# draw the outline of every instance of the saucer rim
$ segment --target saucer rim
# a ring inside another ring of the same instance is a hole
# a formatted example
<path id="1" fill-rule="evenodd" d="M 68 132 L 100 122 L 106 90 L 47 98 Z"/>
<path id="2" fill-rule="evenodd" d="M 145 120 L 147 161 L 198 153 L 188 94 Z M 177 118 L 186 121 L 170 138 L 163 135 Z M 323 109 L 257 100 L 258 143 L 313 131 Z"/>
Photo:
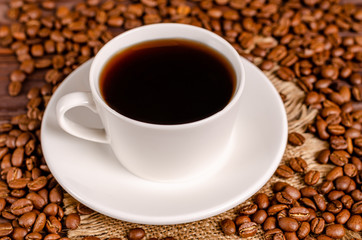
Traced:
<path id="1" fill-rule="evenodd" d="M 173 216 L 141 216 L 123 212 L 121 216 L 113 209 L 107 207 L 107 206 L 96 204 L 91 200 L 90 201 L 72 190 L 68 185 L 64 186 L 58 173 L 52 168 L 52 164 L 48 164 L 49 167 L 54 176 L 62 187 L 72 196 L 80 202 L 102 214 L 109 216 L 113 218 L 135 223 L 145 224 L 160 225 L 181 224 L 200 220 L 211 217 L 231 209 L 249 198 L 258 191 L 268 182 L 277 168 L 281 160 L 285 150 L 287 142 L 288 125 L 286 112 L 280 96 L 277 101 L 279 105 L 278 108 L 281 112 L 279 113 L 283 120 L 281 127 L 283 131 L 281 140 L 279 139 L 280 143 L 276 151 L 277 153 L 274 158 L 268 169 L 264 174 L 264 176 L 260 177 L 246 193 L 244 190 L 243 194 L 235 194 L 235 196 L 227 201 L 225 201 L 221 204 L 193 213 L 188 213 L 183 215 Z M 63 86 L 78 74 L 77 69 L 89 67 L 93 59 L 90 59 L 70 74 L 61 84 Z M 241 56 L 241 61 L 243 62 L 246 71 L 251 66 L 253 66 L 253 71 L 257 71 L 267 79 L 268 79 L 263 72 L 254 65 Z M 264 83 L 269 85 L 268 89 L 274 91 L 273 95 L 277 94 L 278 97 L 279 94 L 271 82 L 262 80 Z M 43 143 L 42 145 L 45 159 L 52 157 L 45 148 Z M 47 110 L 45 110 L 42 127 L 46 125 L 48 117 Z M 41 131 L 41 139 L 46 139 L 46 135 L 45 131 Z M 52 100 L 56 98 L 51 98 L 49 105 L 55 105 Z M 63 96 L 59 94 L 57 98 Z M 55 91 L 54 95 L 58 93 Z"/>

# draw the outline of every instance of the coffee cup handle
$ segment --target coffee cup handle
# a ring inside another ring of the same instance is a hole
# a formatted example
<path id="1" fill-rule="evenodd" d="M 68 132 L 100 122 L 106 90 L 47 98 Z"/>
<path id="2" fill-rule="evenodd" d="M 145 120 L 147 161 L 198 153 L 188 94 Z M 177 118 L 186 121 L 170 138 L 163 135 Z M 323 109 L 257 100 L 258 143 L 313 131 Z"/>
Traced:
<path id="1" fill-rule="evenodd" d="M 98 115 L 98 112 L 96 106 L 90 93 L 86 92 L 74 92 L 63 96 L 58 101 L 56 107 L 56 114 L 57 120 L 62 129 L 74 136 L 87 140 L 102 143 L 109 143 L 106 133 L 104 129 L 99 129 L 87 127 L 73 121 L 66 116 L 66 112 L 73 108 L 82 106 L 86 107 Z"/>

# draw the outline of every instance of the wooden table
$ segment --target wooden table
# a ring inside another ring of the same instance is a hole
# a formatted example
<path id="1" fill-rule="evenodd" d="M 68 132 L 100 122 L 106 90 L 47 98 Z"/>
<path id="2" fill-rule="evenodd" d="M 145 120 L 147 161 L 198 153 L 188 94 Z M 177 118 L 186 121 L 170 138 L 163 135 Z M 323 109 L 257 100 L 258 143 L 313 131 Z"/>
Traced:
<path id="1" fill-rule="evenodd" d="M 0 124 L 9 121 L 11 117 L 21 114 L 26 113 L 26 105 L 27 101 L 26 95 L 29 90 L 33 87 L 41 87 L 44 83 L 43 76 L 44 78 L 45 71 L 36 71 L 28 77 L 28 78 L 24 83 L 23 88 L 20 95 L 16 97 L 11 97 L 8 93 L 9 75 L 13 70 L 17 69 L 19 65 L 16 59 L 15 55 L 0 55 Z M 0 0 L 0 25 L 8 24 L 12 22 L 6 17 L 7 13 L 9 0 Z M 71 6 L 82 1 L 80 0 L 62 0 L 58 2 L 62 5 Z"/>

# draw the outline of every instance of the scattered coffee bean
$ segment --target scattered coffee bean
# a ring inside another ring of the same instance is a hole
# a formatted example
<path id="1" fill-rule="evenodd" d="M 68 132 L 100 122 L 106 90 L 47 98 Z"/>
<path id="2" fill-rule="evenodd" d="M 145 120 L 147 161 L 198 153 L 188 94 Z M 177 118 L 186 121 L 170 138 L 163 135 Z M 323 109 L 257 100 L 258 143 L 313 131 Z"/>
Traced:
<path id="1" fill-rule="evenodd" d="M 291 168 L 286 165 L 281 165 L 277 168 L 276 173 L 279 177 L 286 178 L 290 178 L 294 176 L 294 172 Z"/>
<path id="2" fill-rule="evenodd" d="M 258 208 L 261 209 L 266 209 L 269 205 L 269 200 L 268 196 L 264 193 L 259 193 L 255 195 L 254 200 L 255 204 L 257 204 Z"/>
<path id="3" fill-rule="evenodd" d="M 141 228 L 134 228 L 129 231 L 128 236 L 127 236 L 129 240 L 140 240 L 144 238 L 145 236 L 145 231 Z"/>
<path id="4" fill-rule="evenodd" d="M 257 210 L 258 208 L 256 204 L 251 204 L 244 206 L 240 209 L 239 213 L 242 215 L 250 215 L 254 214 Z"/>
<path id="5" fill-rule="evenodd" d="M 298 221 L 294 219 L 289 217 L 285 217 L 278 220 L 278 223 L 281 229 L 288 232 L 294 232 L 298 230 L 299 226 Z"/>
<path id="6" fill-rule="evenodd" d="M 291 158 L 289 162 L 290 167 L 296 172 L 303 173 L 307 170 L 307 166 L 308 166 L 305 160 L 300 157 L 294 157 L 296 158 Z"/>
<path id="7" fill-rule="evenodd" d="M 266 211 L 261 209 L 261 210 L 256 211 L 252 216 L 252 221 L 258 224 L 260 224 L 264 223 L 264 222 L 268 216 L 268 215 Z"/>
<path id="8" fill-rule="evenodd" d="M 227 235 L 231 235 L 235 233 L 236 232 L 236 228 L 235 224 L 232 220 L 228 219 L 224 219 L 221 223 L 221 227 L 224 234 Z"/>
<path id="9" fill-rule="evenodd" d="M 288 141 L 291 145 L 296 146 L 300 146 L 304 144 L 305 140 L 304 136 L 302 134 L 295 132 L 293 132 L 288 135 Z"/>
<path id="10" fill-rule="evenodd" d="M 308 185 L 314 185 L 319 181 L 320 177 L 320 172 L 315 170 L 310 170 L 312 171 L 307 172 L 304 178 L 305 183 Z"/>
<path id="11" fill-rule="evenodd" d="M 73 214 L 69 214 L 66 218 L 65 223 L 66 228 L 74 230 L 75 229 L 77 229 L 80 223 L 80 218 L 79 214 L 75 213 L 71 213 Z"/>
<path id="12" fill-rule="evenodd" d="M 244 223 L 249 222 L 251 222 L 251 219 L 247 216 L 237 216 L 235 219 L 235 224 L 237 227 Z"/>
<path id="13" fill-rule="evenodd" d="M 244 223 L 239 226 L 238 233 L 242 238 L 245 238 L 253 236 L 257 233 L 257 224 L 254 222 L 247 222 L 249 223 Z"/>
<path id="14" fill-rule="evenodd" d="M 343 226 L 344 225 L 338 224 L 331 224 L 326 227 L 326 235 L 335 239 L 339 239 L 343 237 L 345 234 L 345 230 Z"/>

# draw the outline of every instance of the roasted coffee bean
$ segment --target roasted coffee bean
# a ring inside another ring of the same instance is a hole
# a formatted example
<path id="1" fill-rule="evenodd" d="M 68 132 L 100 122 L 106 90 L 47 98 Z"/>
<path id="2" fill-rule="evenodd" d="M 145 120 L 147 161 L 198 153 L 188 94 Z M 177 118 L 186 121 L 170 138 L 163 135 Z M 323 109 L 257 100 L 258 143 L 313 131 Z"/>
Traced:
<path id="1" fill-rule="evenodd" d="M 350 209 L 352 206 L 354 202 L 351 196 L 349 195 L 345 195 L 343 196 L 342 196 L 340 200 L 346 209 Z"/>
<path id="2" fill-rule="evenodd" d="M 325 222 L 323 218 L 316 218 L 312 220 L 310 224 L 311 224 L 311 231 L 316 234 L 319 234 L 323 232 L 325 226 Z"/>
<path id="3" fill-rule="evenodd" d="M 340 224 L 345 224 L 348 220 L 349 219 L 351 214 L 350 213 L 347 209 L 344 209 L 336 215 L 336 222 Z"/>
<path id="4" fill-rule="evenodd" d="M 24 239 L 25 237 L 27 233 L 28 235 L 28 231 L 24 228 L 19 227 L 15 227 L 13 233 L 12 232 L 12 237 L 15 239 Z"/>
<path id="5" fill-rule="evenodd" d="M 19 225 L 25 228 L 29 228 L 29 227 L 33 226 L 33 225 L 35 221 L 37 216 L 35 212 L 31 211 L 33 212 L 29 212 L 24 214 L 18 219 Z"/>
<path id="6" fill-rule="evenodd" d="M 304 187 L 300 189 L 301 195 L 304 197 L 312 197 L 318 194 L 317 190 L 316 190 L 312 187 L 307 186 L 309 187 Z"/>
<path id="7" fill-rule="evenodd" d="M 344 165 L 343 170 L 345 175 L 349 177 L 355 177 L 357 175 L 358 171 L 357 167 L 356 166 L 356 165 L 349 163 L 348 163 Z"/>
<path id="8" fill-rule="evenodd" d="M 322 216 L 326 223 L 331 223 L 335 221 L 335 217 L 332 213 L 328 212 L 324 212 L 323 211 Z"/>
<path id="9" fill-rule="evenodd" d="M 352 180 L 347 176 L 342 176 L 335 179 L 334 183 L 335 181 L 335 186 L 337 190 L 341 190 L 344 191 L 348 189 L 349 185 L 350 185 Z"/>
<path id="10" fill-rule="evenodd" d="M 298 231 L 297 232 L 297 236 L 299 239 L 303 239 L 305 238 L 309 235 L 310 231 L 310 224 L 307 222 L 302 222 L 299 227 Z"/>
<path id="11" fill-rule="evenodd" d="M 261 66 L 259 66 L 261 70 L 267 71 L 272 70 L 274 66 L 275 66 L 273 61 L 269 60 L 265 60 L 259 65 Z"/>
<path id="12" fill-rule="evenodd" d="M 333 191 L 329 192 L 327 198 L 328 196 L 328 199 L 332 201 L 335 200 L 339 199 L 345 195 L 346 194 L 342 191 L 336 190 L 331 190 Z"/>
<path id="13" fill-rule="evenodd" d="M 10 75 L 10 80 L 13 82 L 24 82 L 25 78 L 26 80 L 26 75 L 23 71 L 19 70 L 14 70 Z"/>
<path id="14" fill-rule="evenodd" d="M 223 219 L 225 220 L 222 220 L 221 224 L 221 228 L 224 234 L 226 235 L 230 235 L 235 234 L 236 230 L 236 228 L 235 224 L 232 220 L 228 219 Z M 143 234 L 142 238 L 137 238 L 133 237 L 132 239 L 141 239 L 143 238 L 144 234 Z M 131 239 L 130 236 L 129 239 Z"/>
<path id="15" fill-rule="evenodd" d="M 291 81 L 294 79 L 295 75 L 293 71 L 289 68 L 285 67 L 280 67 L 276 72 L 277 76 L 281 79 L 285 81 Z M 294 136 L 289 136 L 288 139 L 289 143 L 295 146 L 299 146 L 303 144 L 302 141 L 304 142 L 304 140 L 300 139 L 298 139 Z M 301 134 L 300 136 L 302 136 Z"/>
<path id="16" fill-rule="evenodd" d="M 256 204 L 248 204 L 250 205 L 243 206 L 239 211 L 240 214 L 243 215 L 250 215 L 254 214 L 257 210 L 258 208 Z"/>
<path id="17" fill-rule="evenodd" d="M 247 216 L 237 216 L 235 219 L 235 224 L 237 227 L 244 223 L 249 222 L 251 222 L 251 219 Z"/>
<path id="18" fill-rule="evenodd" d="M 325 140 L 327 140 L 328 139 L 330 135 L 328 133 L 326 129 L 327 129 L 327 125 L 328 125 L 323 119 L 317 116 L 316 125 L 317 131 L 320 138 L 320 139 Z"/>
<path id="19" fill-rule="evenodd" d="M 324 198 L 321 194 L 317 194 L 313 196 L 313 199 L 315 203 L 319 210 L 324 211 L 325 211 L 326 207 L 326 202 Z"/>
<path id="20" fill-rule="evenodd" d="M 268 215 L 270 216 L 274 215 L 283 210 L 288 208 L 288 206 L 284 204 L 277 204 L 270 206 L 267 210 Z"/>
<path id="21" fill-rule="evenodd" d="M 266 219 L 268 216 L 267 212 L 264 210 L 262 209 L 257 211 L 252 215 L 251 219 L 252 221 L 258 224 L 262 224 Z"/>
<path id="22" fill-rule="evenodd" d="M 265 239 L 275 239 L 273 238 L 278 239 L 285 239 L 283 234 L 282 230 L 278 228 L 274 228 L 276 229 L 269 230 L 265 232 Z"/>
<path id="23" fill-rule="evenodd" d="M 238 233 L 241 237 L 245 238 L 253 236 L 257 233 L 257 224 L 254 222 L 249 222 L 247 223 L 243 223 L 243 224 L 239 226 Z"/>
<path id="24" fill-rule="evenodd" d="M 326 176 L 326 179 L 329 181 L 333 181 L 339 177 L 343 176 L 343 168 L 341 167 L 336 167 L 330 171 Z"/>
<path id="25" fill-rule="evenodd" d="M 362 191 L 358 189 L 356 189 L 351 192 L 350 193 L 350 194 L 353 199 L 353 200 L 357 202 L 357 201 L 361 201 L 362 199 Z M 352 180 L 351 184 L 353 182 Z"/>
<path id="26" fill-rule="evenodd" d="M 358 201 L 360 202 L 357 202 L 352 205 L 351 212 L 354 214 L 362 214 L 362 201 Z"/>
<path id="27" fill-rule="evenodd" d="M 350 156 L 346 151 L 335 151 L 331 153 L 330 157 L 330 161 L 334 163 L 335 165 L 339 166 L 343 166 L 348 163 L 348 158 L 349 160 Z"/>
<path id="28" fill-rule="evenodd" d="M 38 191 L 46 186 L 47 182 L 48 182 L 46 177 L 44 176 L 42 176 L 34 180 L 29 182 L 27 185 L 30 190 L 34 191 Z"/>
<path id="29" fill-rule="evenodd" d="M 283 209 L 283 210 L 277 213 L 277 217 L 276 217 L 278 221 L 280 219 L 288 216 L 288 212 L 287 209 Z"/>
<path id="30" fill-rule="evenodd" d="M 16 201 L 11 205 L 10 209 L 12 214 L 17 215 L 22 215 L 28 212 L 32 211 L 33 207 L 33 205 L 31 201 L 25 198 L 23 198 Z"/>
<path id="31" fill-rule="evenodd" d="M 145 231 L 141 228 L 134 228 L 130 230 L 127 236 L 129 240 L 140 240 L 144 238 L 145 236 Z"/>
<path id="32" fill-rule="evenodd" d="M 341 136 L 331 136 L 330 139 L 330 144 L 333 149 L 338 150 L 343 150 L 347 149 L 347 143 L 345 138 Z"/>
<path id="33" fill-rule="evenodd" d="M 285 178 L 289 178 L 294 176 L 294 172 L 291 168 L 286 165 L 281 165 L 277 168 L 276 173 L 279 177 Z"/>
<path id="34" fill-rule="evenodd" d="M 304 182 L 308 185 L 314 185 L 319 181 L 320 177 L 320 172 L 315 170 L 310 170 L 312 171 L 307 172 L 304 178 Z"/>
<path id="35" fill-rule="evenodd" d="M 277 222 L 276 218 L 271 216 L 272 217 L 269 217 L 264 221 L 263 226 L 263 230 L 266 231 L 271 230 L 276 228 L 276 222 Z"/>
<path id="36" fill-rule="evenodd" d="M 293 132 L 288 135 L 288 141 L 291 145 L 296 146 L 300 146 L 304 144 L 305 140 L 304 136 L 302 134 L 295 132 Z"/>
<path id="37" fill-rule="evenodd" d="M 317 209 L 315 204 L 311 199 L 307 198 L 301 198 L 300 201 L 305 207 L 313 209 L 313 211 L 316 211 Z"/>
<path id="38" fill-rule="evenodd" d="M 57 204 L 55 203 L 50 203 L 44 207 L 43 212 L 48 216 L 56 216 L 58 213 L 58 209 L 59 209 Z"/>
<path id="39" fill-rule="evenodd" d="M 334 185 L 333 187 L 333 182 L 331 181 L 324 181 L 319 188 L 319 190 L 322 194 L 326 194 L 330 192 L 333 189 Z"/>
<path id="40" fill-rule="evenodd" d="M 46 204 L 45 200 L 38 194 L 35 192 L 29 192 L 31 193 L 27 194 L 26 198 L 32 201 L 32 202 L 34 206 L 34 208 L 38 209 L 39 210 L 43 208 Z"/>
<path id="41" fill-rule="evenodd" d="M 47 220 L 45 225 L 48 232 L 51 233 L 60 233 L 62 229 L 62 225 L 60 221 L 54 216 L 50 216 Z"/>
<path id="42" fill-rule="evenodd" d="M 50 190 L 49 195 L 49 201 L 55 203 L 61 203 L 63 199 L 63 191 L 60 186 L 58 186 L 54 187 L 54 188 Z"/>
<path id="43" fill-rule="evenodd" d="M 75 213 L 72 213 L 67 216 L 65 220 L 65 224 L 66 228 L 74 230 L 75 229 L 77 229 L 80 224 L 80 218 L 79 214 Z"/>
<path id="44" fill-rule="evenodd" d="M 254 198 L 254 202 L 258 207 L 260 209 L 264 209 L 268 208 L 269 204 L 269 200 L 268 196 L 264 193 L 260 193 L 256 194 Z"/>
<path id="45" fill-rule="evenodd" d="M 297 221 L 294 219 L 289 217 L 285 217 L 278 220 L 278 223 L 281 229 L 288 232 L 293 232 L 297 231 L 299 226 Z"/>
<path id="46" fill-rule="evenodd" d="M 0 236 L 3 237 L 11 234 L 13 231 L 14 230 L 12 225 L 10 224 L 12 223 L 0 223 Z"/>
<path id="47" fill-rule="evenodd" d="M 76 207 L 78 213 L 82 215 L 86 215 L 91 214 L 94 212 L 93 210 L 80 203 L 78 203 Z"/>
<path id="48" fill-rule="evenodd" d="M 287 183 L 285 182 L 276 182 L 273 186 L 273 190 L 274 192 L 278 192 L 284 190 L 287 186 L 291 186 Z"/>
<path id="49" fill-rule="evenodd" d="M 15 96 L 19 95 L 22 88 L 22 83 L 20 82 L 10 82 L 8 88 L 8 92 L 10 96 Z"/>
<path id="50" fill-rule="evenodd" d="M 328 203 L 327 206 L 326 210 L 334 214 L 338 214 L 342 209 L 343 207 L 342 203 L 338 200 L 333 200 L 333 201 Z"/>
<path id="51" fill-rule="evenodd" d="M 298 200 L 301 196 L 301 194 L 299 190 L 292 186 L 287 186 L 282 190 L 285 192 L 289 194 L 293 199 Z"/>
<path id="52" fill-rule="evenodd" d="M 287 192 L 278 192 L 275 196 L 278 202 L 284 204 L 291 204 L 295 201 L 294 200 Z"/>
<path id="53" fill-rule="evenodd" d="M 335 239 L 337 239 L 342 238 L 345 234 L 345 230 L 343 226 L 344 225 L 338 224 L 333 224 L 326 227 L 326 235 Z"/>
<path id="54" fill-rule="evenodd" d="M 296 232 L 284 232 L 284 234 L 283 234 L 286 240 L 298 240 L 298 238 Z M 279 238 L 279 235 L 278 236 Z"/>
<path id="55" fill-rule="evenodd" d="M 303 173 L 307 170 L 307 166 L 308 166 L 305 160 L 300 157 L 295 157 L 297 158 L 291 158 L 289 162 L 290 167 L 295 171 L 298 172 Z"/>
<path id="56" fill-rule="evenodd" d="M 37 217 L 33 226 L 33 232 L 40 232 L 44 229 L 46 222 L 46 217 L 45 213 L 41 212 L 43 213 L 40 213 Z"/>
<path id="57" fill-rule="evenodd" d="M 303 207 L 292 207 L 288 212 L 289 217 L 296 219 L 298 221 L 307 221 L 310 217 L 310 213 L 307 208 Z"/>
<path id="58" fill-rule="evenodd" d="M 362 229 L 362 218 L 360 214 L 358 215 L 352 215 L 349 219 L 346 224 L 347 228 L 351 230 L 356 232 L 360 232 Z"/>

